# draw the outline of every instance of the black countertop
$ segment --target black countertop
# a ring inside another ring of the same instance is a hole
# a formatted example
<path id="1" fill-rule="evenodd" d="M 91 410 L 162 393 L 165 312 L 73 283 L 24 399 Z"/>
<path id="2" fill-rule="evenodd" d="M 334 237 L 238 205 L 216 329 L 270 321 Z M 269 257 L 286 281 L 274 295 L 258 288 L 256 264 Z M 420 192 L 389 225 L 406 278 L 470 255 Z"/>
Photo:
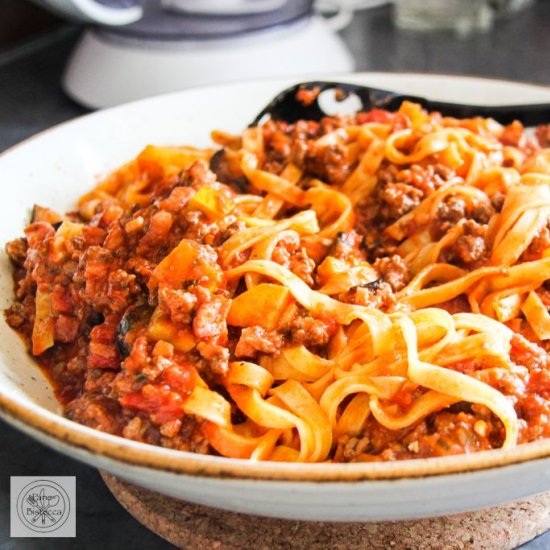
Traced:
<path id="1" fill-rule="evenodd" d="M 57 453 L 0 422 L 0 550 L 75 549 L 117 548 L 127 545 L 131 548 L 148 549 L 167 549 L 173 547 L 151 533 L 124 511 L 111 495 L 95 470 Z M 465 74 L 511 79 L 542 84 L 550 84 L 550 57 L 548 51 L 550 44 L 550 1 L 539 1 L 533 7 L 510 19 L 502 21 L 490 32 L 463 38 L 440 35 L 421 36 L 396 32 L 391 24 L 389 8 L 380 8 L 357 13 L 349 27 L 341 33 L 355 57 L 358 70 L 444 73 Z M 37 132 L 87 112 L 63 95 L 59 83 L 65 61 L 80 31 L 73 27 L 68 27 L 0 56 L 0 151 Z M 77 476 L 77 539 L 10 539 L 9 534 L 9 498 L 10 476 Z M 523 547 L 529 550 L 550 549 L 550 531 Z"/>

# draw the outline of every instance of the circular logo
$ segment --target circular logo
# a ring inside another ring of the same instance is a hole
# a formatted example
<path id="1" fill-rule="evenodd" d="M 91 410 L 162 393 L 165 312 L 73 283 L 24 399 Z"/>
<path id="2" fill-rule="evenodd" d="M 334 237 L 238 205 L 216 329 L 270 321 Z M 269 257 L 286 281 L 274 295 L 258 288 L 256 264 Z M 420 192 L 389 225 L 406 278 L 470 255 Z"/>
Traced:
<path id="1" fill-rule="evenodd" d="M 70 505 L 69 498 L 65 490 L 61 486 L 54 482 L 46 480 L 38 480 L 29 484 L 20 491 L 17 501 L 17 514 L 24 525 L 30 529 L 37 532 L 51 532 L 61 527 L 65 522 L 69 515 Z"/>

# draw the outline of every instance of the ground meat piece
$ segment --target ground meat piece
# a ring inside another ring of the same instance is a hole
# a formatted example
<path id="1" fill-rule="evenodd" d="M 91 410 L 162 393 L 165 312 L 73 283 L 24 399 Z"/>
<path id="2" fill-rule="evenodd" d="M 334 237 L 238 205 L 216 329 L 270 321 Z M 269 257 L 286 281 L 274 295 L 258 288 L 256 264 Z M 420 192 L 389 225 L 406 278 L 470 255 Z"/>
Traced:
<path id="1" fill-rule="evenodd" d="M 485 239 L 486 237 L 487 227 L 479 224 L 472 220 L 468 220 L 463 224 L 464 233 L 447 249 L 442 252 L 441 257 L 442 261 L 453 263 L 467 267 L 471 270 L 481 266 L 487 260 L 488 251 Z"/>
<path id="2" fill-rule="evenodd" d="M 183 216 L 184 221 L 187 225 L 186 234 L 186 238 L 192 239 L 202 243 L 207 235 L 217 229 L 216 225 L 208 223 L 208 220 L 202 212 L 198 210 L 187 210 Z"/>
<path id="3" fill-rule="evenodd" d="M 153 345 L 146 336 L 141 335 L 137 337 L 133 343 L 130 353 L 124 360 L 123 364 L 124 372 L 131 374 L 136 374 L 142 372 L 147 367 L 151 360 L 151 354 Z M 120 393 L 124 393 L 128 390 L 121 389 Z"/>
<path id="4" fill-rule="evenodd" d="M 388 184 L 397 181 L 397 175 L 400 170 L 396 165 L 392 164 L 385 164 L 387 165 L 382 165 L 377 174 L 378 181 L 377 183 L 377 187 L 382 188 Z"/>
<path id="5" fill-rule="evenodd" d="M 161 210 L 176 215 L 182 210 L 183 210 L 195 192 L 192 188 L 181 186 L 176 186 L 171 192 L 168 198 L 159 201 L 158 206 Z"/>
<path id="6" fill-rule="evenodd" d="M 472 264 L 483 258 L 486 252 L 486 247 L 484 239 L 480 236 L 470 235 L 464 235 L 459 237 L 455 246 L 456 254 L 460 261 L 465 264 Z"/>
<path id="7" fill-rule="evenodd" d="M 456 197 L 449 197 L 446 201 L 442 202 L 438 205 L 437 214 L 438 218 L 441 220 L 447 221 L 455 224 L 466 215 L 466 204 L 463 199 Z"/>
<path id="8" fill-rule="evenodd" d="M 520 122 L 516 120 L 511 123 L 505 127 L 503 132 L 500 138 L 501 144 L 516 147 L 520 147 L 525 140 L 524 135 L 524 126 Z"/>
<path id="9" fill-rule="evenodd" d="M 384 280 L 389 284 L 394 292 L 397 292 L 406 286 L 410 279 L 407 266 L 402 258 L 398 255 L 392 255 L 394 256 L 379 259 L 375 261 L 374 267 L 380 274 Z"/>
<path id="10" fill-rule="evenodd" d="M 450 197 L 438 205 L 436 216 L 433 220 L 430 230 L 433 239 L 438 240 L 450 229 L 462 219 L 466 217 L 466 204 L 463 199 L 456 197 Z"/>
<path id="11" fill-rule="evenodd" d="M 296 234 L 296 239 L 279 242 L 273 251 L 272 260 L 287 268 L 309 285 L 312 286 L 314 282 L 313 275 L 316 265 L 314 261 L 309 257 L 307 251 L 303 248 L 299 248 L 299 238 Z"/>
<path id="12" fill-rule="evenodd" d="M 387 213 L 386 216 L 389 219 L 394 220 L 402 216 L 407 213 L 420 203 L 423 197 L 423 193 L 418 189 L 405 183 L 390 183 L 385 187 L 381 194 L 381 199 L 385 204 L 381 207 Z"/>
<path id="13" fill-rule="evenodd" d="M 479 204 L 474 207 L 471 214 L 471 218 L 475 221 L 480 224 L 488 224 L 491 218 L 495 214 L 494 209 L 490 203 L 482 203 L 484 204 Z"/>
<path id="14" fill-rule="evenodd" d="M 396 299 L 391 287 L 389 284 L 380 280 L 378 280 L 361 287 L 356 287 L 350 291 L 348 299 L 346 300 L 352 303 L 382 310 L 386 310 L 396 303 Z"/>
<path id="15" fill-rule="evenodd" d="M 488 431 L 487 435 L 480 435 L 474 428 L 478 420 L 477 415 L 460 412 L 456 414 L 443 412 L 434 417 L 430 436 L 419 438 L 419 456 L 441 456 L 475 452 L 501 446 L 503 437 L 500 433 L 500 426 L 494 426 L 485 422 Z M 490 440 L 489 435 L 494 438 L 494 442 Z"/>
<path id="16" fill-rule="evenodd" d="M 125 438 L 137 441 L 144 441 L 144 435 L 150 423 L 142 418 L 136 416 L 131 419 L 122 430 L 122 434 Z"/>
<path id="17" fill-rule="evenodd" d="M 284 345 L 284 339 L 282 335 L 275 331 L 269 331 L 259 326 L 247 327 L 243 329 L 235 350 L 235 356 L 240 357 L 255 357 L 257 353 L 270 354 L 268 355 L 278 354 Z"/>
<path id="18" fill-rule="evenodd" d="M 506 198 L 506 195 L 500 192 L 495 192 L 491 197 L 491 204 L 494 209 L 495 213 L 500 213 L 501 211 Z"/>
<path id="19" fill-rule="evenodd" d="M 108 397 L 112 389 L 112 384 L 117 374 L 115 371 L 102 369 L 88 369 L 85 383 L 84 384 L 84 390 L 89 393 L 100 394 L 104 395 Z"/>
<path id="20" fill-rule="evenodd" d="M 77 338 L 80 325 L 78 318 L 66 315 L 59 315 L 55 320 L 54 324 L 55 336 L 55 340 L 60 342 L 67 343 L 74 341 Z"/>
<path id="21" fill-rule="evenodd" d="M 155 268 L 155 264 L 144 258 L 138 257 L 140 256 L 136 256 L 129 259 L 126 263 L 126 269 L 136 275 L 137 279 L 143 284 L 146 285 L 151 277 L 152 274 Z"/>
<path id="22" fill-rule="evenodd" d="M 25 261 L 27 252 L 27 243 L 26 239 L 22 238 L 18 238 L 6 244 L 6 252 L 10 259 L 13 264 L 18 267 L 22 267 Z"/>
<path id="23" fill-rule="evenodd" d="M 80 258 L 78 266 L 78 271 L 75 277 L 75 283 L 84 288 L 79 288 L 80 297 L 87 303 L 97 309 L 110 309 L 111 303 L 108 293 L 109 285 L 109 276 L 111 268 L 116 262 L 111 251 L 99 246 L 91 246 L 84 252 Z"/>
<path id="24" fill-rule="evenodd" d="M 465 218 L 473 220 L 479 224 L 487 224 L 492 216 L 496 211 L 490 203 L 479 203 L 472 207 L 468 207 L 465 201 L 458 197 L 451 196 L 438 205 L 436 217 L 433 220 L 430 230 L 432 238 L 436 241 L 440 239 L 461 220 Z"/>
<path id="25" fill-rule="evenodd" d="M 162 424 L 159 429 L 161 435 L 167 438 L 171 439 L 175 437 L 178 433 L 181 428 L 182 423 L 180 419 L 174 419 L 176 420 L 169 421 Z"/>
<path id="26" fill-rule="evenodd" d="M 150 223 L 147 231 L 140 241 L 139 245 L 137 249 L 137 254 L 147 256 L 150 250 L 153 250 L 164 245 L 168 240 L 168 236 L 173 224 L 173 218 L 171 213 L 161 210 L 151 217 Z"/>
<path id="27" fill-rule="evenodd" d="M 25 304 L 20 302 L 16 302 L 7 309 L 5 313 L 6 320 L 10 327 L 17 329 L 21 329 L 27 322 L 32 314 L 32 310 L 34 309 L 34 299 L 33 303 L 30 308 L 25 306 Z"/>
<path id="28" fill-rule="evenodd" d="M 310 286 L 313 286 L 314 282 L 313 277 L 313 273 L 316 267 L 315 262 L 308 255 L 306 250 L 303 247 L 290 257 L 290 271 L 296 275 Z"/>
<path id="29" fill-rule="evenodd" d="M 517 408 L 522 420 L 526 421 L 523 426 L 520 420 L 520 433 L 519 442 L 521 443 L 550 436 L 550 427 L 548 423 L 548 418 L 550 414 L 550 408 L 548 398 L 544 394 L 540 395 L 540 390 L 532 393 L 528 393 L 521 401 Z"/>
<path id="30" fill-rule="evenodd" d="M 535 134 L 538 142 L 541 147 L 546 148 L 550 147 L 550 124 L 546 124 L 544 125 L 539 125 L 536 129 Z"/>
<path id="31" fill-rule="evenodd" d="M 165 447 L 185 451 L 202 454 L 207 454 L 210 448 L 208 442 L 204 436 L 201 429 L 201 421 L 192 415 L 186 415 L 180 420 L 181 424 L 177 433 L 170 437 L 164 435 L 163 431 L 167 429 L 175 429 L 168 423 L 160 425 L 161 435 L 160 444 Z"/>
<path id="32" fill-rule="evenodd" d="M 215 374 L 224 375 L 228 372 L 229 356 L 229 351 L 226 347 L 207 341 L 197 343 L 197 350 L 203 359 L 207 360 L 208 368 Z"/>
<path id="33" fill-rule="evenodd" d="M 286 123 L 268 120 L 262 129 L 264 141 L 264 145 L 268 159 L 271 162 L 276 161 L 283 162 L 287 160 L 291 152 L 291 138 L 292 126 Z"/>
<path id="34" fill-rule="evenodd" d="M 341 232 L 337 234 L 328 252 L 328 255 L 347 261 L 355 259 L 364 260 L 364 256 L 360 249 L 363 238 L 357 231 L 350 231 L 348 232 Z"/>
<path id="35" fill-rule="evenodd" d="M 25 230 L 25 234 L 27 238 L 28 246 L 34 249 L 39 249 L 43 245 L 47 244 L 48 241 L 53 238 L 55 234 L 55 230 L 49 223 L 43 222 L 35 222 L 27 227 Z"/>
<path id="36" fill-rule="evenodd" d="M 197 190 L 204 185 L 212 184 L 216 182 L 216 175 L 212 172 L 204 161 L 200 160 L 196 160 L 190 167 L 190 168 L 181 174 L 182 184 L 185 186 L 191 186 L 196 190 Z"/>
<path id="37" fill-rule="evenodd" d="M 293 343 L 298 344 L 303 344 L 306 346 L 322 346 L 327 344 L 333 335 L 335 326 L 328 320 L 323 320 L 312 317 L 307 317 L 298 316 L 292 321 L 288 327 Z"/>
<path id="38" fill-rule="evenodd" d="M 246 224 L 242 220 L 238 220 L 228 226 L 218 235 L 214 244 L 218 246 L 222 244 L 232 236 L 242 230 L 246 228 Z"/>
<path id="39" fill-rule="evenodd" d="M 126 244 L 126 234 L 121 224 L 119 223 L 114 223 L 109 226 L 107 234 L 103 242 L 103 246 L 107 249 L 119 254 L 123 249 L 124 251 L 127 249 Z M 75 240 L 73 239 L 73 245 Z"/>
<path id="40" fill-rule="evenodd" d="M 343 184 L 352 172 L 352 168 L 347 159 L 345 148 L 338 144 L 332 144 L 320 147 L 318 146 L 311 147 L 305 154 L 303 163 L 305 171 L 309 174 L 331 184 L 338 185 Z"/>
<path id="41" fill-rule="evenodd" d="M 446 181 L 453 177 L 454 173 L 452 169 L 442 164 L 423 166 L 414 163 L 410 168 L 399 172 L 399 179 L 413 186 L 422 192 L 423 196 L 427 196 L 432 192 L 437 189 Z"/>
<path id="42" fill-rule="evenodd" d="M 362 437 L 352 437 L 345 435 L 338 438 L 338 445 L 342 447 L 342 457 L 343 461 L 348 462 L 352 461 L 359 455 L 367 451 L 370 443 L 370 438 L 366 435 Z"/>
<path id="43" fill-rule="evenodd" d="M 530 369 L 550 368 L 550 356 L 545 350 L 528 340 L 520 334 L 514 334 L 511 340 L 511 347 L 510 356 L 513 362 L 519 365 L 524 366 Z"/>
<path id="44" fill-rule="evenodd" d="M 94 326 L 90 332 L 90 337 L 89 352 L 87 364 L 88 368 L 119 369 L 121 358 L 117 347 L 115 343 L 115 335 L 119 320 L 117 316 L 110 316 L 101 324 Z"/>
<path id="45" fill-rule="evenodd" d="M 533 240 L 526 251 L 521 255 L 520 262 L 532 261 L 537 260 L 541 258 L 545 250 L 550 247 L 550 231 L 548 227 L 544 227 L 540 232 Z"/>
<path id="46" fill-rule="evenodd" d="M 70 402 L 67 406 L 65 412 L 67 417 L 72 420 L 76 421 L 89 427 L 113 434 L 117 434 L 121 433 L 123 422 L 118 403 L 114 400 L 99 394 L 88 393 Z"/>
<path id="47" fill-rule="evenodd" d="M 122 269 L 118 269 L 109 273 L 108 280 L 107 297 L 112 311 L 120 312 L 126 308 L 131 301 L 131 297 L 137 294 L 140 290 L 137 284 L 135 275 L 129 273 Z"/>
<path id="48" fill-rule="evenodd" d="M 70 288 L 65 286 L 60 285 L 56 285 L 52 293 L 51 300 L 51 306 L 54 313 L 59 314 L 67 314 L 69 315 L 73 313 L 75 308 L 71 293 Z"/>
<path id="49" fill-rule="evenodd" d="M 198 300 L 195 294 L 181 290 L 176 290 L 164 287 L 159 290 L 159 305 L 169 311 L 172 322 L 183 324 L 187 324 L 191 322 L 193 315 L 198 303 Z"/>
<path id="50" fill-rule="evenodd" d="M 355 208 L 356 220 L 356 229 L 364 238 L 364 245 L 370 260 L 387 255 L 393 254 L 399 242 L 392 239 L 389 234 L 385 233 L 386 228 L 411 210 L 434 191 L 454 176 L 454 172 L 443 165 L 427 166 L 413 166 L 408 169 L 401 170 L 396 166 L 387 163 L 378 170 L 376 187 L 368 197 L 358 201 Z M 415 222 L 411 219 L 408 223 L 403 222 L 401 229 L 405 233 L 399 240 L 415 232 Z"/>
<path id="51" fill-rule="evenodd" d="M 454 175 L 454 171 L 443 165 L 442 164 L 425 166 L 415 165 L 407 169 L 401 170 L 397 167 L 393 165 L 382 167 L 378 174 L 377 191 L 378 195 L 391 185 L 398 184 L 403 184 L 416 190 L 415 197 L 424 198 L 440 187 L 444 183 Z M 409 194 L 413 192 L 409 189 L 406 189 Z M 405 190 L 405 188 L 400 189 Z"/>
<path id="52" fill-rule="evenodd" d="M 203 303 L 199 306 L 193 321 L 193 331 L 196 337 L 200 339 L 205 339 L 216 338 L 220 341 L 224 341 L 227 337 L 227 326 L 226 319 L 231 303 L 231 301 L 224 297 L 214 297 L 211 301 Z"/>

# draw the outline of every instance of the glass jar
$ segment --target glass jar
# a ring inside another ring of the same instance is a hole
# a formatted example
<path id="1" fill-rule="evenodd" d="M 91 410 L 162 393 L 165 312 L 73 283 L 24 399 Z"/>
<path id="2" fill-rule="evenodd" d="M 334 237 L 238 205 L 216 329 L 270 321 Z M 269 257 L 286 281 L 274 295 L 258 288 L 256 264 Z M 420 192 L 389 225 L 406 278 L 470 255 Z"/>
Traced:
<path id="1" fill-rule="evenodd" d="M 465 35 L 477 31 L 485 31 L 491 28 L 493 20 L 493 11 L 486 0 L 394 0 L 394 9 L 393 16 L 395 24 L 399 29 L 422 32 L 441 31 L 454 32 Z"/>

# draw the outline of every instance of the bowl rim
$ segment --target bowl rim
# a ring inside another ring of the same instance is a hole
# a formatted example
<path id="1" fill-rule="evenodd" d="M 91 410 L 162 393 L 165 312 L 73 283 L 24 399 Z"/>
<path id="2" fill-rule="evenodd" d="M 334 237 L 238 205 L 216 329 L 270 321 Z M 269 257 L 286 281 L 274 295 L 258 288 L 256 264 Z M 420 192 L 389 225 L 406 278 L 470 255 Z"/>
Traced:
<path id="1" fill-rule="evenodd" d="M 84 426 L 34 404 L 27 406 L 5 392 L 0 385 L 0 416 L 10 424 L 44 441 L 49 445 L 56 448 L 75 447 L 90 455 L 95 455 L 124 464 L 179 474 L 217 478 L 303 482 L 333 482 L 376 481 L 421 478 L 464 473 L 499 468 L 541 459 L 550 458 L 550 439 L 523 444 L 511 449 L 483 451 L 469 454 L 388 462 L 364 463 L 332 463 L 310 464 L 267 462 L 255 462 L 245 459 L 237 459 L 179 451 L 133 441 Z M 68 125 L 77 124 L 86 119 L 103 116 L 107 112 L 122 110 L 130 105 L 153 103 L 168 98 L 207 88 L 230 88 L 242 86 L 243 82 L 230 84 L 216 85 L 179 91 L 147 98 L 83 115 L 51 127 L 30 137 L 0 153 L 0 160 L 33 141 L 41 139 L 47 134 Z M 470 81 L 492 81 L 498 83 L 518 85 L 520 88 L 550 90 L 549 86 L 502 79 L 453 74 L 397 72 L 363 72 L 326 77 L 334 81 L 356 80 L 360 78 L 393 75 L 407 78 L 448 79 Z M 275 86 L 286 86 L 299 81 L 295 78 L 250 81 L 246 84 L 271 83 Z"/>

